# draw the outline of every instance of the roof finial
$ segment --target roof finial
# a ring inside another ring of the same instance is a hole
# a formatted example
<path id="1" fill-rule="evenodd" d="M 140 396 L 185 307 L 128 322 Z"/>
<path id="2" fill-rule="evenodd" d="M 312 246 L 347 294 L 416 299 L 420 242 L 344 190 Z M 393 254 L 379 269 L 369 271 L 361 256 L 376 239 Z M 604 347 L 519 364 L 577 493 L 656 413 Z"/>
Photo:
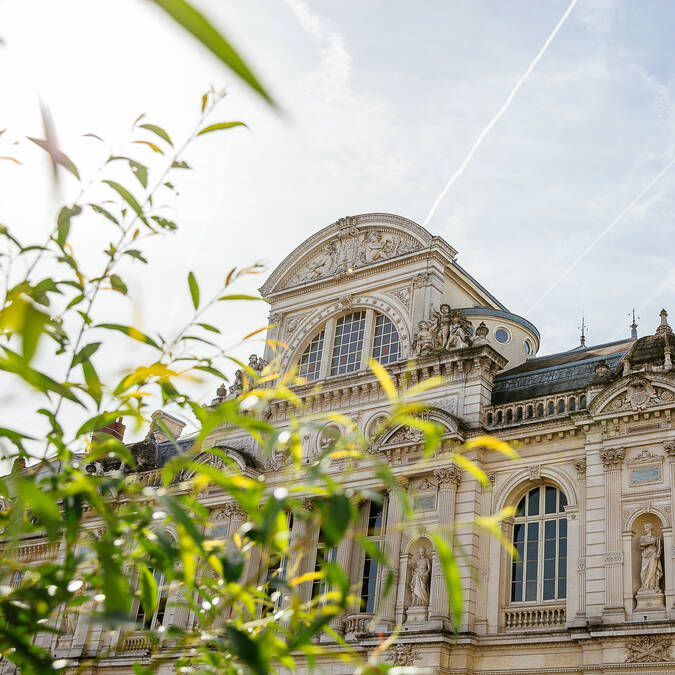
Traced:
<path id="1" fill-rule="evenodd" d="M 634 340 L 638 338 L 636 318 L 636 312 L 634 307 L 632 310 L 632 324 L 630 325 L 631 331 L 631 339 L 635 339 Z M 638 320 L 641 317 L 637 316 Z"/>
<path id="2" fill-rule="evenodd" d="M 664 307 L 660 313 L 660 318 L 661 320 L 659 325 L 656 330 L 656 334 L 665 334 L 672 335 L 673 332 L 667 321 L 668 315 Z"/>
<path id="3" fill-rule="evenodd" d="M 587 328 L 587 326 L 585 323 L 584 313 L 582 309 L 582 320 L 580 328 L 581 332 L 580 339 L 580 347 L 586 347 L 586 342 L 585 344 L 586 337 L 585 332 Z"/>

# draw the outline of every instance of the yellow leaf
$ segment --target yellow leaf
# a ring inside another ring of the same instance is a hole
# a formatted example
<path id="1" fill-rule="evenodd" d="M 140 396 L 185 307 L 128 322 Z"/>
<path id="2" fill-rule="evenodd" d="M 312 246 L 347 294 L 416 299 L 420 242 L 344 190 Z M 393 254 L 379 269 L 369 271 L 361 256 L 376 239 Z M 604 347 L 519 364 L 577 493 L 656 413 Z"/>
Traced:
<path id="1" fill-rule="evenodd" d="M 491 484 L 485 473 L 473 462 L 464 456 L 453 452 L 450 457 L 457 465 L 464 469 L 472 475 L 485 487 L 490 487 Z"/>
<path id="2" fill-rule="evenodd" d="M 296 577 L 289 582 L 289 586 L 293 587 L 305 582 L 323 578 L 323 572 L 309 572 L 297 577 Z"/>
<path id="3" fill-rule="evenodd" d="M 369 366 L 376 376 L 385 393 L 390 401 L 394 401 L 398 398 L 395 386 L 387 370 L 375 359 L 370 359 Z"/>
<path id="4" fill-rule="evenodd" d="M 471 449 L 483 447 L 494 450 L 512 459 L 519 459 L 520 457 L 516 451 L 507 443 L 492 436 L 484 435 L 466 442 L 464 445 L 464 449 Z"/>

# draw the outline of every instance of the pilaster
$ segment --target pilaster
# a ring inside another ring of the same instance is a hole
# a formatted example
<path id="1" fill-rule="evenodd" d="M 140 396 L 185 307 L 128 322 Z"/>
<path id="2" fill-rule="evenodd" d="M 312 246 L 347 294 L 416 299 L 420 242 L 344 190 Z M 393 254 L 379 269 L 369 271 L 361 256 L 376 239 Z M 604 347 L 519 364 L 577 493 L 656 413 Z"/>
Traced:
<path id="1" fill-rule="evenodd" d="M 605 508 L 607 529 L 606 534 L 606 545 L 604 557 L 605 575 L 605 603 L 603 614 L 611 622 L 619 622 L 624 620 L 625 612 L 623 598 L 623 547 L 621 539 L 621 468 L 625 453 L 624 448 L 613 448 L 600 450 L 600 457 L 605 473 Z"/>
<path id="2" fill-rule="evenodd" d="M 671 502 L 671 517 L 675 519 L 675 440 L 669 440 L 664 442 L 663 447 L 668 459 L 670 475 L 670 482 L 669 482 Z M 675 593 L 675 579 L 673 575 L 675 574 L 675 549 L 672 545 L 666 548 L 664 536 L 664 554 L 665 568 L 664 573 L 667 575 L 665 581 L 666 589 L 671 588 Z M 675 602 L 672 592 L 670 598 L 666 597 L 666 607 L 671 619 L 675 619 Z"/>
<path id="3" fill-rule="evenodd" d="M 577 579 L 577 603 L 575 619 L 585 622 L 586 612 L 586 571 L 587 563 L 586 540 L 586 530 L 587 526 L 586 513 L 586 469 L 587 465 L 585 457 L 576 461 L 574 465 L 577 473 L 578 495 L 578 552 L 576 564 L 576 569 L 570 570 L 570 577 L 576 573 Z M 569 613 L 567 617 L 573 617 Z"/>
<path id="4" fill-rule="evenodd" d="M 446 538 L 450 539 L 450 531 L 454 525 L 455 515 L 456 493 L 462 477 L 462 471 L 454 464 L 434 470 L 434 476 L 438 485 L 438 519 L 439 527 Z M 449 606 L 446 586 L 437 552 L 435 550 L 432 562 L 432 574 L 430 590 L 429 619 L 449 620 Z"/>

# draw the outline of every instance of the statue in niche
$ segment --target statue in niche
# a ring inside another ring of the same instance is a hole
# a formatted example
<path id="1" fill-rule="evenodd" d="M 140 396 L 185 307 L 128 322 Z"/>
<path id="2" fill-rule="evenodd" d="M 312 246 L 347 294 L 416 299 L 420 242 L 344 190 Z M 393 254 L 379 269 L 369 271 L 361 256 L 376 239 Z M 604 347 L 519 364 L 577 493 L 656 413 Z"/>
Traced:
<path id="1" fill-rule="evenodd" d="M 417 551 L 417 555 L 412 564 L 412 569 L 411 580 L 409 586 L 411 593 L 411 607 L 427 607 L 429 604 L 429 584 L 431 569 L 431 563 L 424 547 L 420 546 Z"/>
<path id="2" fill-rule="evenodd" d="M 639 540 L 639 546 L 641 551 L 640 588 L 638 592 L 652 591 L 656 592 L 660 592 L 660 580 L 663 575 L 661 560 L 661 536 L 653 534 L 653 523 L 649 522 L 644 522 L 644 533 Z"/>

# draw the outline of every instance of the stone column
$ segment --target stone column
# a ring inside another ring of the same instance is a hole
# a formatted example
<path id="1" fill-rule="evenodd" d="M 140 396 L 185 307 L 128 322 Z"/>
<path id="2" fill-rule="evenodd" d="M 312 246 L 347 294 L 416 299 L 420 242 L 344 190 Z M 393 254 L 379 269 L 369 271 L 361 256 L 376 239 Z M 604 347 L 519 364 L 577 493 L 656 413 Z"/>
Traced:
<path id="1" fill-rule="evenodd" d="M 475 632 L 479 634 L 486 634 L 488 625 L 487 610 L 488 612 L 488 591 L 490 544 L 490 535 L 486 530 L 482 529 L 479 536 L 478 552 L 479 564 L 479 582 L 477 594 L 476 611 L 476 616 L 474 624 Z M 493 511 L 493 492 L 492 488 L 483 487 L 481 496 L 480 515 L 487 518 Z M 495 478 L 495 473 L 491 473 L 487 476 L 493 486 Z"/>
<path id="2" fill-rule="evenodd" d="M 336 563 L 344 572 L 349 579 L 350 575 L 354 538 L 353 532 L 347 532 L 345 536 L 339 543 L 336 556 Z M 342 633 L 343 615 L 339 615 L 330 620 L 330 627 L 338 633 Z"/>
<path id="3" fill-rule="evenodd" d="M 622 552 L 624 564 L 623 567 L 623 601 L 626 618 L 630 620 L 633 610 L 634 603 L 633 598 L 633 587 L 631 558 L 633 534 L 631 530 L 622 532 Z"/>
<path id="4" fill-rule="evenodd" d="M 287 578 L 297 577 L 314 570 L 316 559 L 319 530 L 310 519 L 296 517 L 293 520 L 290 543 L 290 554 L 288 562 L 287 573 Z M 312 581 L 307 581 L 298 586 L 297 592 L 301 602 L 307 602 L 311 599 Z M 303 509 L 309 513 L 315 509 L 311 499 L 303 499 Z M 289 606 L 290 599 L 287 595 L 281 604 L 284 608 Z"/>
<path id="5" fill-rule="evenodd" d="M 671 517 L 675 519 L 675 440 L 670 440 L 663 443 L 664 450 L 668 458 L 670 475 L 669 476 L 669 484 L 671 500 Z M 675 587 L 675 580 L 672 575 L 675 574 L 675 548 L 668 549 L 664 547 L 664 558 L 666 562 L 664 574 L 669 567 L 671 571 L 671 577 L 666 577 L 665 582 L 666 588 L 671 587 Z M 675 618 L 675 600 L 671 600 L 671 602 L 666 604 L 666 608 L 669 613 L 671 619 Z M 667 558 L 670 558 L 670 565 L 668 565 Z"/>
<path id="6" fill-rule="evenodd" d="M 438 501 L 437 506 L 439 527 L 445 532 L 446 539 L 450 539 L 450 531 L 454 527 L 455 515 L 455 502 L 457 489 L 462 477 L 462 472 L 454 463 L 446 467 L 439 468 L 433 472 L 438 485 Z M 439 559 L 436 551 L 434 550 L 430 591 L 429 620 L 449 620 L 450 616 L 447 591 Z"/>
<path id="7" fill-rule="evenodd" d="M 578 619 L 585 622 L 586 610 L 586 496 L 586 459 L 582 458 L 575 462 L 575 467 L 577 472 L 578 492 L 578 516 L 579 520 L 578 533 L 578 554 L 576 566 L 577 576 L 577 585 L 578 597 L 577 602 L 576 617 L 573 617 L 568 614 L 568 619 Z"/>
<path id="8" fill-rule="evenodd" d="M 673 602 L 673 595 L 675 591 L 672 584 L 673 580 L 673 560 L 671 552 L 673 547 L 672 534 L 672 527 L 663 526 L 661 532 L 663 539 L 663 550 L 666 554 L 664 556 L 664 571 L 665 593 L 665 604 L 666 608 L 671 607 Z"/>
<path id="9" fill-rule="evenodd" d="M 394 629 L 396 622 L 396 600 L 398 589 L 398 571 L 402 533 L 400 527 L 402 516 L 402 505 L 390 487 L 388 494 L 386 521 L 385 548 L 386 558 L 392 566 L 393 582 L 388 595 L 383 599 L 381 612 L 382 622 L 388 630 Z M 408 479 L 403 477 L 397 479 L 402 489 L 407 489 Z M 384 586 L 386 574 L 382 573 L 379 582 L 381 590 Z"/>
<path id="10" fill-rule="evenodd" d="M 623 556 L 621 536 L 621 467 L 625 454 L 623 447 L 600 450 L 600 456 L 605 472 L 605 506 L 606 536 L 606 546 L 604 558 L 605 572 L 605 604 L 603 612 L 605 616 L 612 616 L 612 621 L 623 621 L 625 616 L 623 598 L 623 577 L 622 573 L 623 563 Z"/>
<path id="11" fill-rule="evenodd" d="M 568 544 L 567 559 L 567 583 L 566 606 L 566 622 L 571 624 L 578 613 L 579 589 L 578 591 L 579 577 L 577 571 L 577 562 L 580 558 L 579 545 L 579 530 L 582 529 L 579 520 L 579 509 L 578 505 L 569 505 L 564 508 L 567 522 L 567 540 Z"/>

